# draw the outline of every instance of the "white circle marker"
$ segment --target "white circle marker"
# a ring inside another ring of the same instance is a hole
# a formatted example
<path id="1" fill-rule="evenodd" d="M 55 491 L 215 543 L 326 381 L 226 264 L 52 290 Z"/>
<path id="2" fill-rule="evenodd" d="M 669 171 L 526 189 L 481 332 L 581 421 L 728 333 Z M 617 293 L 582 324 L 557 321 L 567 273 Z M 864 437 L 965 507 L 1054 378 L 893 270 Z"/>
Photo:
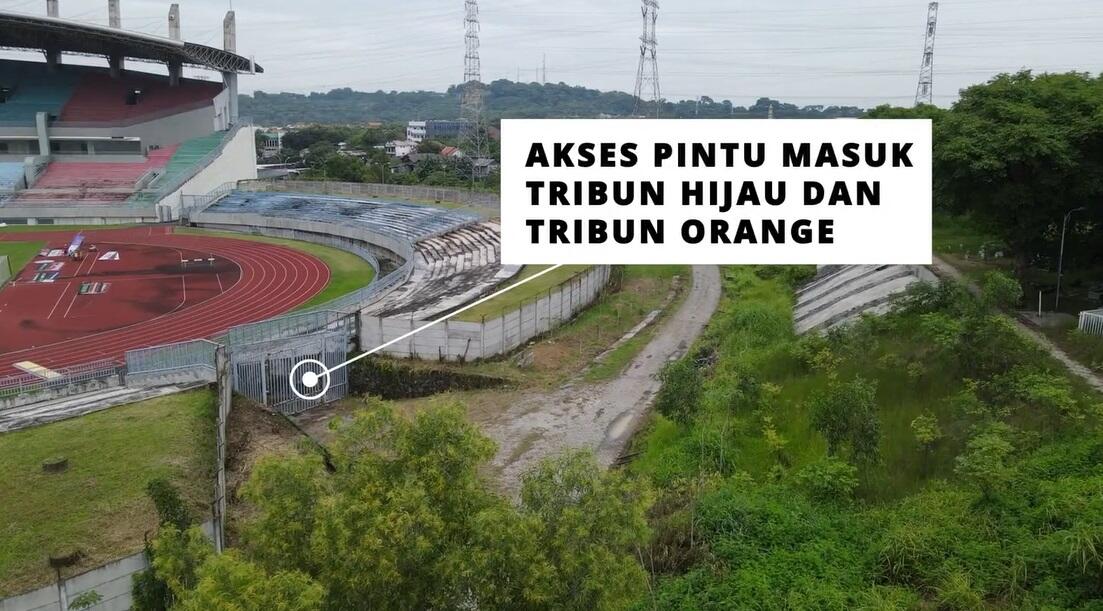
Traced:
<path id="1" fill-rule="evenodd" d="M 330 371 L 324 363 L 315 359 L 306 359 L 296 364 L 292 369 L 289 376 L 289 382 L 292 392 L 300 399 L 310 401 L 321 399 L 329 391 L 331 380 Z M 312 393 L 302 392 L 298 389 L 300 385 L 306 389 L 317 389 Z M 306 366 L 311 369 L 300 374 L 300 370 Z"/>
<path id="2" fill-rule="evenodd" d="M 309 371 L 302 375 L 302 383 L 305 387 L 310 388 L 314 388 L 318 384 L 319 378 L 318 374 L 314 372 Z"/>

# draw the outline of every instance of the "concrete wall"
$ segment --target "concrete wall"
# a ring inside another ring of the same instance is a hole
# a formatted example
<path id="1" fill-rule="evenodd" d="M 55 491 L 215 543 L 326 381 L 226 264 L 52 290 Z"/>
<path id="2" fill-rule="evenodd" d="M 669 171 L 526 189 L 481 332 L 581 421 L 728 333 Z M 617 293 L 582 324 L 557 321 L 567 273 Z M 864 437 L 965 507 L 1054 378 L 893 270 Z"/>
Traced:
<path id="1" fill-rule="evenodd" d="M 418 333 L 383 350 L 385 354 L 400 357 L 446 360 L 476 360 L 508 353 L 533 338 L 555 329 L 592 303 L 604 289 L 610 277 L 611 267 L 597 266 L 538 297 L 522 304 L 519 308 L 479 322 L 447 321 Z M 404 318 L 383 318 L 361 314 L 361 350 L 368 350 L 401 336 L 421 326 L 427 322 Z"/>
<path id="2" fill-rule="evenodd" d="M 144 552 L 139 552 L 78 575 L 63 579 L 60 584 L 54 584 L 23 594 L 0 600 L 0 611 L 66 611 L 72 600 L 85 592 L 95 590 L 102 598 L 102 603 L 89 608 L 93 611 L 126 611 L 132 607 L 131 587 L 133 575 L 149 566 Z M 201 526 L 208 537 L 213 537 L 213 526 L 211 522 L 206 522 Z"/>
<path id="3" fill-rule="evenodd" d="M 0 207 L 0 222 L 12 224 L 71 224 L 88 225 L 133 223 L 150 223 L 158 221 L 156 211 L 152 208 L 140 208 L 132 206 L 88 206 L 84 205 L 67 207 L 61 206 L 27 206 L 21 207 L 10 205 Z M 49 230 L 49 226 L 44 226 L 43 230 Z"/>
<path id="4" fill-rule="evenodd" d="M 257 175 L 254 126 L 244 126 L 225 144 L 220 155 L 211 163 L 186 182 L 178 189 L 163 199 L 159 204 L 169 206 L 173 212 L 172 219 L 179 219 L 181 214 L 181 203 L 182 195 L 203 195 L 228 182 L 255 179 Z"/>

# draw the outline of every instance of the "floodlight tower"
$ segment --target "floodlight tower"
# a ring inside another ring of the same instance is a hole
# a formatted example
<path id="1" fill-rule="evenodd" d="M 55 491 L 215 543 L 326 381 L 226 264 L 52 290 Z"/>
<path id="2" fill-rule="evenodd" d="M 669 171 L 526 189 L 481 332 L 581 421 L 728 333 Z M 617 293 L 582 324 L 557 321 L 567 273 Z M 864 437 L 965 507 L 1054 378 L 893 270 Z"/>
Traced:
<path id="1" fill-rule="evenodd" d="M 467 122 L 464 133 L 470 149 L 474 154 L 472 158 L 472 185 L 474 185 L 476 174 L 475 164 L 482 152 L 482 136 L 483 94 L 481 80 L 481 64 L 479 52 L 480 44 L 480 26 L 478 5 L 477 0 L 465 0 L 465 59 L 464 82 L 461 100 L 461 118 Z"/>
<path id="2" fill-rule="evenodd" d="M 933 72 L 935 40 L 939 2 L 929 2 L 924 50 L 915 102 L 916 106 L 923 104 L 933 104 Z"/>
<path id="3" fill-rule="evenodd" d="M 659 6 L 657 0 L 642 0 L 641 10 L 643 25 L 643 32 L 640 38 L 640 56 L 635 87 L 635 114 L 640 114 L 643 104 L 643 96 L 646 90 L 654 107 L 655 118 L 658 118 L 661 107 L 661 98 L 657 56 L 657 46 L 656 25 Z"/>

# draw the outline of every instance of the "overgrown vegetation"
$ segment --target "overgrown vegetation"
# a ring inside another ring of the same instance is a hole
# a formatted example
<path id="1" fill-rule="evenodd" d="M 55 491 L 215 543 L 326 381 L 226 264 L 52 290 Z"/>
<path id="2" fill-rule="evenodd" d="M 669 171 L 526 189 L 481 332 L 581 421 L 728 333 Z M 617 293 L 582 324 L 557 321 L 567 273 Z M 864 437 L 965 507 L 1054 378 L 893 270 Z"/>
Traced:
<path id="1" fill-rule="evenodd" d="M 663 490 L 650 517 L 654 533 L 648 553 L 657 581 L 654 597 L 640 602 L 641 608 L 873 609 L 1088 608 L 1103 594 L 1103 567 L 1095 543 L 1103 530 L 1103 443 L 1097 436 L 1098 397 L 1071 381 L 1060 367 L 1026 341 L 995 308 L 1016 292 L 1006 278 L 990 277 L 982 300 L 953 285 L 914 288 L 892 313 L 824 336 L 795 337 L 791 330 L 791 276 L 736 267 L 725 271 L 725 300 L 702 345 L 691 357 L 668 368 L 668 383 L 700 376 L 700 392 L 673 392 L 667 400 L 684 403 L 657 416 L 639 443 L 640 456 L 629 468 Z"/>
<path id="2" fill-rule="evenodd" d="M 589 454 L 572 454 L 544 463 L 525 476 L 519 507 L 493 492 L 478 472 L 494 454 L 494 444 L 465 422 L 459 406 L 423 412 L 410 421 L 397 416 L 387 405 L 372 401 L 362 412 L 337 425 L 328 468 L 316 454 L 263 460 L 242 492 L 255 511 L 244 527 L 242 546 L 218 557 L 197 527 L 182 531 L 171 524 L 164 525 L 152 546 L 154 574 L 168 585 L 177 609 L 455 609 L 623 609 L 646 588 L 647 575 L 635 556 L 649 535 L 645 514 L 653 496 L 645 483 L 601 470 Z"/>
<path id="3" fill-rule="evenodd" d="M 45 559 L 81 551 L 81 563 L 65 571 L 71 575 L 141 550 L 144 534 L 158 525 L 154 505 L 146 495 L 147 482 L 158 477 L 174 483 L 190 510 L 197 515 L 208 514 L 214 463 L 214 396 L 205 390 L 180 394 L 95 413 L 87 416 L 0 435 L 0 529 L 0 597 L 35 588 L 55 578 Z M 69 468 L 62 473 L 44 473 L 42 461 L 67 457 Z"/>

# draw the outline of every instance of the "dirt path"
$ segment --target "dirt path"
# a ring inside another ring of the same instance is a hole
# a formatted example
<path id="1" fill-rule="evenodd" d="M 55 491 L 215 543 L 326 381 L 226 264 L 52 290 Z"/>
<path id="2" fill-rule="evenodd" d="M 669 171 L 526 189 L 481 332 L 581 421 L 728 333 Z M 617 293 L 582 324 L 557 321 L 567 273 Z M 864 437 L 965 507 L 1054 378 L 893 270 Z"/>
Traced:
<path id="1" fill-rule="evenodd" d="M 651 341 L 617 378 L 606 382 L 589 384 L 575 379 L 553 393 L 524 393 L 512 407 L 483 426 L 483 430 L 499 443 L 499 451 L 492 464 L 500 471 L 502 485 L 508 492 L 517 492 L 520 474 L 541 459 L 571 448 L 589 448 L 595 451 L 600 462 L 607 467 L 615 461 L 644 416 L 659 385 L 657 374 L 668 361 L 682 356 L 703 330 L 717 308 L 721 292 L 720 269 L 714 266 L 695 266 L 693 270 L 692 288 L 678 311 L 668 318 Z"/>
<path id="2" fill-rule="evenodd" d="M 1072 358 L 1051 340 L 1018 317 L 1014 317 L 1015 322 L 1025 335 L 1060 362 L 1071 372 L 1082 379 L 1099 392 L 1103 392 L 1103 379 L 1098 376 L 1087 367 Z M 960 283 L 975 295 L 980 295 L 979 287 L 952 265 L 940 258 L 934 257 L 932 266 L 937 274 L 944 277 L 948 277 Z"/>

